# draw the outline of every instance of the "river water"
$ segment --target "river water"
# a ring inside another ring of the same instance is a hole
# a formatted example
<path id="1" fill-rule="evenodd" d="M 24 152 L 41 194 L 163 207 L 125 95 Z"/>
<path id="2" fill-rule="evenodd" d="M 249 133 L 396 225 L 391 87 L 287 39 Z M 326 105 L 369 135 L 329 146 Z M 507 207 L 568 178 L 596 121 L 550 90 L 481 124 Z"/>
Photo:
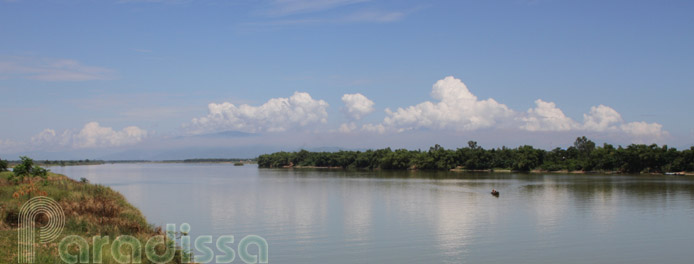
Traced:
<path id="1" fill-rule="evenodd" d="M 188 223 L 191 227 L 190 237 L 233 235 L 237 242 L 247 235 L 259 235 L 269 243 L 269 263 L 591 263 L 691 263 L 694 258 L 694 177 L 649 175 L 586 175 L 396 171 L 358 171 L 294 169 L 259 169 L 256 165 L 235 166 L 228 164 L 178 164 L 144 163 L 57 167 L 49 169 L 75 179 L 86 178 L 91 182 L 109 186 L 120 192 L 146 216 L 149 222 L 160 225 Z M 500 191 L 499 198 L 489 194 L 492 188 Z"/>

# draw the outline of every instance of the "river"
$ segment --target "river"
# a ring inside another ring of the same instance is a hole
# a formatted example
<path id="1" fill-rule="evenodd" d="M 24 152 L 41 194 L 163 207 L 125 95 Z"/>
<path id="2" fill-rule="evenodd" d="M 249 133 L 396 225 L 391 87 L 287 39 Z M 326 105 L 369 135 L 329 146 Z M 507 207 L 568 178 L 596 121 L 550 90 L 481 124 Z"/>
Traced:
<path id="1" fill-rule="evenodd" d="M 247 235 L 259 235 L 269 243 L 269 263 L 591 263 L 691 263 L 694 256 L 694 176 L 632 175 L 587 175 L 394 171 L 356 171 L 305 169 L 259 169 L 256 165 L 235 166 L 227 164 L 136 163 L 80 166 L 50 167 L 52 171 L 75 179 L 86 178 L 91 182 L 109 186 L 118 191 L 143 212 L 149 222 L 160 225 L 188 223 L 191 227 L 190 237 L 233 235 L 237 242 Z M 492 188 L 500 191 L 498 198 L 490 194 Z"/>

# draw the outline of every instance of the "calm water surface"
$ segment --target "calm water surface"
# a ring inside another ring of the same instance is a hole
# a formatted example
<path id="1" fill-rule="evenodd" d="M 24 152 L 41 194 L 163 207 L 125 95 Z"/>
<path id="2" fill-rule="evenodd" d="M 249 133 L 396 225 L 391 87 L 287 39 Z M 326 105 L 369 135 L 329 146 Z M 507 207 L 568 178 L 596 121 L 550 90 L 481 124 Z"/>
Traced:
<path id="1" fill-rule="evenodd" d="M 190 223 L 193 239 L 200 235 L 234 235 L 237 241 L 249 234 L 261 235 L 269 242 L 271 263 L 591 263 L 692 263 L 694 256 L 694 177 L 664 176 L 587 175 L 427 172 L 395 172 L 259 169 L 253 164 L 239 167 L 228 164 L 114 164 L 89 166 L 51 167 L 52 171 L 77 179 L 84 177 L 92 182 L 107 185 L 120 192 L 144 213 L 150 222 L 161 225 L 168 223 Z M 494 187 L 502 194 L 497 198 L 488 193 Z"/>

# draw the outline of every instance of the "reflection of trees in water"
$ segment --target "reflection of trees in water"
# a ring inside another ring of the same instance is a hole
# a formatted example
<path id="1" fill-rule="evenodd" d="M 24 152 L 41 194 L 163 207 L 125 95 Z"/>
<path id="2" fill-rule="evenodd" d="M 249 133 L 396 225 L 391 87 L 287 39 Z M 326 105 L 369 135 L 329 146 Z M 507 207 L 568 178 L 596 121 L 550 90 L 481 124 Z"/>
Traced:
<path id="1" fill-rule="evenodd" d="M 422 171 L 361 170 L 305 169 L 276 169 L 263 171 L 271 173 L 260 173 L 260 177 L 332 178 L 387 180 L 408 179 L 422 180 L 403 183 L 405 184 L 428 183 L 449 185 L 454 184 L 461 187 L 476 188 L 491 187 L 507 192 L 517 192 L 527 195 L 540 195 L 550 190 L 556 195 L 567 195 L 575 199 L 579 203 L 590 202 L 597 195 L 608 197 L 618 194 L 624 198 L 643 200 L 664 199 L 671 195 L 686 195 L 690 199 L 694 199 L 694 179 L 689 177 L 675 178 L 670 176 L 652 175 L 604 175 L 574 174 L 570 175 L 554 174 L 545 175 L 541 174 L 498 173 L 476 172 Z M 441 182 L 436 180 L 447 180 Z"/>
<path id="2" fill-rule="evenodd" d="M 593 203 L 598 196 L 602 199 L 610 199 L 614 196 L 620 196 L 614 198 L 622 201 L 663 202 L 675 195 L 680 196 L 684 199 L 690 200 L 694 199 L 694 180 L 690 179 L 681 179 L 663 178 L 666 176 L 636 176 L 614 175 L 553 175 L 549 176 L 543 176 L 523 186 L 520 192 L 529 195 L 541 195 L 551 193 L 555 196 L 558 195 L 565 195 L 571 197 L 579 207 L 583 207 L 587 204 Z"/>

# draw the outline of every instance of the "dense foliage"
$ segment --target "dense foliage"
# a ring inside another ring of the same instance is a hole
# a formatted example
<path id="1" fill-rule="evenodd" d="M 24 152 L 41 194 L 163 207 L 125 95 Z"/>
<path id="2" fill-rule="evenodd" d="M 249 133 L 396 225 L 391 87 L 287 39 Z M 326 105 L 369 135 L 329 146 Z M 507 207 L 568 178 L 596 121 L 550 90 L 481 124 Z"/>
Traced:
<path id="1" fill-rule="evenodd" d="M 9 178 L 10 181 L 16 184 L 23 182 L 25 178 L 38 176 L 39 177 L 46 178 L 49 171 L 41 167 L 35 165 L 33 160 L 25 156 L 20 156 L 21 162 L 14 167 L 12 175 Z"/>
<path id="2" fill-rule="evenodd" d="M 0 159 L 0 172 L 5 171 L 7 171 L 8 167 L 9 166 L 7 161 Z"/>
<path id="3" fill-rule="evenodd" d="M 102 164 L 106 163 L 102 160 L 94 160 L 87 159 L 83 160 L 49 160 L 37 161 L 37 163 L 47 165 L 67 166 L 76 165 L 93 165 Z"/>
<path id="4" fill-rule="evenodd" d="M 548 151 L 527 145 L 512 149 L 507 147 L 487 149 L 481 147 L 474 141 L 469 141 L 467 147 L 455 149 L 445 149 L 438 144 L 427 151 L 399 149 L 395 150 L 388 148 L 384 149 L 360 151 L 317 152 L 303 150 L 296 152 L 279 152 L 258 156 L 257 161 L 260 168 L 304 166 L 354 168 L 367 169 L 421 169 L 444 170 L 458 168 L 469 170 L 511 169 L 517 171 L 529 171 L 535 169 L 550 171 L 566 170 L 571 171 L 612 171 L 636 173 L 641 172 L 665 172 L 694 171 L 694 147 L 682 151 L 666 146 L 633 144 L 626 147 L 615 147 L 607 143 L 600 147 L 585 137 L 578 137 L 572 146 L 565 149 L 558 148 Z"/>
<path id="5" fill-rule="evenodd" d="M 20 263 L 18 257 L 18 224 L 22 206 L 31 198 L 37 196 L 46 196 L 51 198 L 59 204 L 64 214 L 65 223 L 57 241 L 69 235 L 76 235 L 86 239 L 89 249 L 95 248 L 92 236 L 110 237 L 111 241 L 121 235 L 128 235 L 134 237 L 143 244 L 151 238 L 160 235 L 164 235 L 164 231 L 159 227 L 149 224 L 139 210 L 126 201 L 122 195 L 108 187 L 100 185 L 90 184 L 86 181 L 78 182 L 70 179 L 65 176 L 48 172 L 46 177 L 37 178 L 18 185 L 10 184 L 13 172 L 0 172 L 0 263 Z M 42 243 L 36 248 L 34 263 L 67 263 L 60 260 L 58 256 L 58 243 L 54 242 L 50 243 Z M 186 253 L 177 246 L 181 237 L 178 232 L 175 240 L 168 240 L 170 245 L 175 248 L 174 259 L 168 263 L 189 263 L 182 260 Z M 98 263 L 115 264 L 120 263 L 114 259 L 110 244 L 102 250 L 103 258 L 100 262 L 93 260 L 79 263 Z M 156 248 L 158 255 L 163 255 L 164 246 L 161 242 Z M 129 254 L 130 248 L 126 246 L 121 249 L 123 254 Z M 154 263 L 143 255 L 141 263 Z M 42 217 L 37 216 L 36 224 L 45 223 Z"/>
<path id="6" fill-rule="evenodd" d="M 246 159 L 232 159 L 212 158 L 201 158 L 199 159 L 186 159 L 182 161 L 185 163 L 210 163 L 229 162 L 239 162 L 246 161 Z"/>

